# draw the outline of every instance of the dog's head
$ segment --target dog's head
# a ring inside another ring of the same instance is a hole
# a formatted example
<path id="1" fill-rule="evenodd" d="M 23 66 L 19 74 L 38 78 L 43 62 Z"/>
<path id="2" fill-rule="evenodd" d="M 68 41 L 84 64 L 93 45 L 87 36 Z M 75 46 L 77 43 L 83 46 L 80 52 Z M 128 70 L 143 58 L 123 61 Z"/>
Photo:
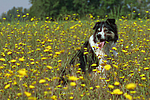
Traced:
<path id="1" fill-rule="evenodd" d="M 115 23 L 115 19 L 108 19 L 105 21 L 101 22 L 97 22 L 93 28 L 95 30 L 94 37 L 94 41 L 95 43 L 99 42 L 103 42 L 107 41 L 108 42 L 112 41 L 117 42 L 118 38 L 117 25 Z"/>

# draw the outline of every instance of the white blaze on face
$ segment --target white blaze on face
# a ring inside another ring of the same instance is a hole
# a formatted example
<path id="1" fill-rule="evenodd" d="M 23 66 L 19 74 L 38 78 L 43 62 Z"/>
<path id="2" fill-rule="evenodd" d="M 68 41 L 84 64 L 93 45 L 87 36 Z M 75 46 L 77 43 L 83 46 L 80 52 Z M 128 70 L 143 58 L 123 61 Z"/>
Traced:
<path id="1" fill-rule="evenodd" d="M 101 35 L 101 39 L 105 39 L 106 38 L 105 35 L 104 31 L 104 27 L 102 27 L 102 30 L 99 28 L 98 29 L 99 32 L 96 34 L 100 35 L 99 34 Z M 100 31 L 100 30 L 101 30 L 101 31 Z"/>

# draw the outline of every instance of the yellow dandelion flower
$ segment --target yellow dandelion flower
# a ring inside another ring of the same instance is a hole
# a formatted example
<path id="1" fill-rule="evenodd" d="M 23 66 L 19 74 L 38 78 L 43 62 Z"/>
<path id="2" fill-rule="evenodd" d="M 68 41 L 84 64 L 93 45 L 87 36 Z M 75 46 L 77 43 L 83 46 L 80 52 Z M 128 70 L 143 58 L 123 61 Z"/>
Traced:
<path id="1" fill-rule="evenodd" d="M 16 61 L 17 60 L 14 59 L 10 60 L 10 62 L 15 63 Z"/>
<path id="2" fill-rule="evenodd" d="M 112 65 L 107 65 L 109 64 L 105 65 L 105 67 L 104 67 L 107 71 L 110 70 L 111 66 Z"/>
<path id="3" fill-rule="evenodd" d="M 130 83 L 126 85 L 126 88 L 129 89 L 135 89 L 136 88 L 136 84 L 134 83 Z"/>
<path id="4" fill-rule="evenodd" d="M 51 98 L 51 99 L 56 100 L 57 98 L 57 96 L 53 95 Z"/>
<path id="5" fill-rule="evenodd" d="M 145 53 L 145 50 L 141 50 L 140 52 Z"/>
<path id="6" fill-rule="evenodd" d="M 119 95 L 123 94 L 122 90 L 121 92 L 120 89 L 115 89 L 114 91 L 113 89 L 113 94 L 115 94 Z"/>
<path id="7" fill-rule="evenodd" d="M 31 62 L 32 65 L 34 65 L 34 62 Z"/>
<path id="8" fill-rule="evenodd" d="M 73 99 L 72 95 L 70 98 L 69 96 L 69 99 Z"/>
<path id="9" fill-rule="evenodd" d="M 30 85 L 30 86 L 28 87 L 32 89 L 36 87 L 32 85 Z"/>
<path id="10" fill-rule="evenodd" d="M 85 87 L 85 84 L 81 84 L 82 87 Z"/>
<path id="11" fill-rule="evenodd" d="M 88 54 L 88 52 L 84 52 L 84 55 Z"/>
<path id="12" fill-rule="evenodd" d="M 46 57 L 42 57 L 41 60 L 46 60 L 48 58 Z"/>
<path id="13" fill-rule="evenodd" d="M 64 90 L 67 90 L 69 88 L 67 87 L 63 87 Z"/>
<path id="14" fill-rule="evenodd" d="M 5 85 L 4 89 L 8 89 L 10 86 L 10 84 L 6 84 L 8 85 Z"/>
<path id="15" fill-rule="evenodd" d="M 41 83 L 45 83 L 47 81 L 44 79 L 42 79 L 38 82 Z"/>
<path id="16" fill-rule="evenodd" d="M 94 89 L 92 88 L 94 87 L 90 87 L 90 90 Z"/>
<path id="17" fill-rule="evenodd" d="M 3 20 L 6 20 L 6 18 L 3 18 Z"/>
<path id="18" fill-rule="evenodd" d="M 17 83 L 18 82 L 14 81 L 13 85 L 16 85 Z"/>
<path id="19" fill-rule="evenodd" d="M 114 66 L 117 70 L 118 68 L 118 66 L 114 64 L 113 63 L 113 68 Z"/>
<path id="20" fill-rule="evenodd" d="M 112 89 L 115 87 L 112 85 L 108 85 L 109 88 Z"/>
<path id="21" fill-rule="evenodd" d="M 122 50 L 122 52 L 126 53 L 127 51 L 126 50 Z"/>
<path id="22" fill-rule="evenodd" d="M 91 65 L 92 67 L 97 66 L 97 64 L 93 64 Z"/>
<path id="23" fill-rule="evenodd" d="M 69 78 L 68 79 L 72 81 L 76 81 L 80 78 L 78 78 L 74 76 L 69 76 Z"/>
<path id="24" fill-rule="evenodd" d="M 131 95 L 132 94 L 136 93 L 136 91 L 130 91 Z"/>
<path id="25" fill-rule="evenodd" d="M 119 85 L 120 83 L 116 81 L 114 84 L 115 85 Z"/>
<path id="26" fill-rule="evenodd" d="M 71 82 L 70 85 L 71 86 L 76 86 L 76 83 L 75 82 Z"/>
<path id="27" fill-rule="evenodd" d="M 144 70 L 148 70 L 149 68 L 150 67 L 145 67 Z"/>
<path id="28" fill-rule="evenodd" d="M 31 95 L 31 93 L 25 91 L 24 94 L 28 97 L 32 96 Z"/>
<path id="29" fill-rule="evenodd" d="M 37 100 L 37 98 L 35 97 L 28 97 L 28 100 Z"/>
<path id="30" fill-rule="evenodd" d="M 5 59 L 4 58 L 0 58 L 0 61 L 5 61 Z"/>
<path id="31" fill-rule="evenodd" d="M 9 55 L 11 55 L 13 53 L 9 51 L 9 52 L 6 53 Z"/>
<path id="32" fill-rule="evenodd" d="M 52 66 L 47 66 L 48 69 L 52 69 Z"/>
<path id="33" fill-rule="evenodd" d="M 101 87 L 98 85 L 94 87 L 98 88 L 97 89 Z"/>
<path id="34" fill-rule="evenodd" d="M 18 73 L 23 76 L 27 76 L 27 70 L 25 69 L 21 69 L 17 71 L 19 72 Z"/>
<path id="35" fill-rule="evenodd" d="M 23 56 L 22 58 L 18 58 L 20 59 L 18 60 L 23 62 L 25 60 Z"/>
<path id="36" fill-rule="evenodd" d="M 146 80 L 146 77 L 143 77 L 140 79 L 145 80 Z"/>
<path id="37" fill-rule="evenodd" d="M 83 76 L 79 76 L 80 80 L 81 79 L 85 78 Z"/>
<path id="38" fill-rule="evenodd" d="M 55 52 L 56 55 L 59 55 L 61 53 L 59 52 Z"/>
<path id="39" fill-rule="evenodd" d="M 29 13 L 26 13 L 27 16 L 29 16 Z"/>
<path id="40" fill-rule="evenodd" d="M 126 93 L 124 94 L 125 98 L 126 98 L 130 100 L 132 100 L 132 96 Z"/>
<path id="41" fill-rule="evenodd" d="M 118 49 L 115 47 L 111 47 L 113 48 L 111 49 L 116 51 Z"/>
<path id="42" fill-rule="evenodd" d="M 21 96 L 23 94 L 21 93 L 17 93 L 17 96 Z"/>

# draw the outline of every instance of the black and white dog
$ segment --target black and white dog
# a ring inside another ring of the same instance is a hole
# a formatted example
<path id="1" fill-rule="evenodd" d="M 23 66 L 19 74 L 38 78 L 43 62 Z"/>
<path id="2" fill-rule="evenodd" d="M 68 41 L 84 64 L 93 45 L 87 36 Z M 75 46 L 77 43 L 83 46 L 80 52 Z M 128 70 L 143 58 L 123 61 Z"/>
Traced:
<path id="1" fill-rule="evenodd" d="M 106 61 L 108 56 L 109 58 L 111 54 L 110 51 L 115 45 L 118 39 L 117 25 L 115 23 L 115 19 L 108 19 L 105 21 L 101 22 L 97 22 L 93 28 L 93 30 L 95 30 L 94 34 L 89 38 L 89 40 L 84 43 L 82 47 L 75 55 L 72 59 L 70 63 L 70 65 L 74 65 L 75 61 L 78 65 L 79 62 L 79 67 L 81 68 L 83 72 L 91 72 L 93 68 L 95 68 L 102 72 L 104 71 L 104 68 L 102 68 L 102 64 L 103 64 L 105 59 Z M 113 53 L 115 57 L 117 54 L 117 52 L 113 51 L 112 53 Z M 95 64 L 95 67 L 94 67 L 90 65 Z"/>

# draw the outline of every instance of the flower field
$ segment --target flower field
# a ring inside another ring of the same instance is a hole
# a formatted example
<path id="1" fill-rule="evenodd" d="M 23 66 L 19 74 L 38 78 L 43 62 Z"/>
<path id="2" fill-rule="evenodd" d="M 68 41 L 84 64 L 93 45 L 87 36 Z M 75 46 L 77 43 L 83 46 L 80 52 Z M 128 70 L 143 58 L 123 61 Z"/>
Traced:
<path id="1" fill-rule="evenodd" d="M 105 78 L 100 75 L 95 75 L 88 74 L 84 75 L 78 67 L 78 64 L 74 66 L 69 66 L 69 62 L 76 52 L 88 38 L 92 35 L 94 31 L 92 29 L 96 22 L 102 20 L 93 20 L 63 21 L 55 22 L 57 21 L 39 21 L 32 19 L 32 22 L 1 22 L 0 25 L 0 99 L 3 100 L 52 100 L 73 100 L 105 100 L 146 100 L 150 99 L 150 43 L 150 19 L 144 20 L 140 19 L 134 20 L 121 19 L 115 20 L 118 28 L 119 39 L 116 48 L 112 48 L 118 52 L 118 57 L 113 59 L 114 58 L 108 58 L 112 61 L 110 65 L 105 65 L 104 68 L 106 68 L 107 77 Z M 66 85 L 60 84 L 64 82 L 58 82 L 62 76 L 62 69 L 70 71 L 67 75 L 63 76 L 65 79 L 69 80 Z"/>

